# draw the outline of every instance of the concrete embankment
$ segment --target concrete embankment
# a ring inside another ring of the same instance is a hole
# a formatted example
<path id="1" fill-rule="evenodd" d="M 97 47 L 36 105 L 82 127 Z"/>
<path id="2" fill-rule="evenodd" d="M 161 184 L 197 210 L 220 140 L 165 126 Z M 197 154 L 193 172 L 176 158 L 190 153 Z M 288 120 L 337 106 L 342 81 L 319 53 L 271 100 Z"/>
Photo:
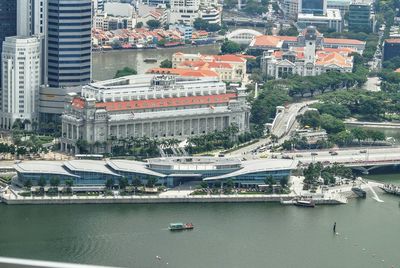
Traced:
<path id="1" fill-rule="evenodd" d="M 177 197 L 103 197 L 49 197 L 17 197 L 19 198 L 2 196 L 2 202 L 10 205 L 29 204 L 103 204 L 125 204 L 130 203 L 134 204 L 163 203 L 243 203 L 266 202 L 279 202 L 282 200 L 288 200 L 293 198 L 293 196 L 285 195 L 275 195 L 271 196 L 261 195 L 244 196 L 238 195 L 233 196 L 199 196 Z"/>
<path id="2" fill-rule="evenodd" d="M 400 123 L 386 122 L 370 122 L 356 121 L 346 120 L 345 123 L 347 125 L 354 126 L 358 126 L 378 128 L 400 128 Z"/>
<path id="3" fill-rule="evenodd" d="M 199 196 L 177 197 L 124 197 L 120 196 L 112 197 L 113 196 L 105 197 L 79 197 L 75 196 L 69 197 L 25 197 L 5 196 L 1 197 L 3 202 L 10 205 L 27 205 L 29 204 L 36 205 L 60 204 L 58 205 L 67 204 L 150 204 L 173 203 L 249 203 L 272 202 L 290 201 L 296 196 L 290 195 L 253 195 L 249 196 L 243 195 L 233 195 L 231 196 Z M 317 198 L 314 203 L 321 205 L 328 205 L 343 204 L 342 200 L 328 198 L 330 199 Z"/>

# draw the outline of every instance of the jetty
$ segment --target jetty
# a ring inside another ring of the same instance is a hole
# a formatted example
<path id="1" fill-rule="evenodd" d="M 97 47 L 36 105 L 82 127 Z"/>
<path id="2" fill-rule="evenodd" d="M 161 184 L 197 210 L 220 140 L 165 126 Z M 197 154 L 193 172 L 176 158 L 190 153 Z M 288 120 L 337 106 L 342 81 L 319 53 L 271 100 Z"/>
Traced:
<path id="1" fill-rule="evenodd" d="M 385 184 L 381 186 L 378 187 L 381 189 L 385 192 L 389 194 L 397 195 L 400 196 L 400 186 L 399 186 L 392 184 Z"/>

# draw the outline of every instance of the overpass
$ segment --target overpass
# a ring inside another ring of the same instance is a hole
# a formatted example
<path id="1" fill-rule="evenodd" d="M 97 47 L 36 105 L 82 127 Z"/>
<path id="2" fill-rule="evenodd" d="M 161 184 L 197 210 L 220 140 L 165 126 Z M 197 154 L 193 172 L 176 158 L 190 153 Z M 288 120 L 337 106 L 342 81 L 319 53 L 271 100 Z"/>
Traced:
<path id="1" fill-rule="evenodd" d="M 300 164 L 304 166 L 311 163 L 320 162 L 326 165 L 330 165 L 334 163 L 338 163 L 356 170 L 358 170 L 367 175 L 372 170 L 380 167 L 400 165 L 400 147 L 382 147 L 374 148 L 369 148 L 337 149 L 333 155 L 327 150 L 321 150 L 299 151 L 287 153 L 282 157 L 290 157 L 299 160 Z"/>

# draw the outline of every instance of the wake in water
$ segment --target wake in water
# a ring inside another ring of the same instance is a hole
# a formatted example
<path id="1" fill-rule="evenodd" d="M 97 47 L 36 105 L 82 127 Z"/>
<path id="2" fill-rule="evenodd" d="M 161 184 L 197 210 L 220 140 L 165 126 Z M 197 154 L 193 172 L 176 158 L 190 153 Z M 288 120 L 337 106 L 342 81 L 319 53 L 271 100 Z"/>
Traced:
<path id="1" fill-rule="evenodd" d="M 362 179 L 360 177 L 360 181 L 364 184 L 367 185 L 367 186 L 370 190 L 373 195 L 372 199 L 376 200 L 378 202 L 383 202 L 385 201 L 381 200 L 371 185 L 366 182 Z"/>

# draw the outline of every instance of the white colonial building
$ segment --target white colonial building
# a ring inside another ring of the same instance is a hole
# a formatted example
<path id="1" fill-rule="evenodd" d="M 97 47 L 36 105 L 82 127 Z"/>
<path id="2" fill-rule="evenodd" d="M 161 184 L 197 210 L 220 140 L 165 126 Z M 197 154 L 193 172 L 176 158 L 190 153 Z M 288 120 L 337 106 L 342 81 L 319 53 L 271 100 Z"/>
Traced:
<path id="1" fill-rule="evenodd" d="M 289 75 L 296 74 L 302 76 L 315 76 L 329 71 L 348 72 L 352 72 L 353 66 L 353 57 L 349 55 L 356 50 L 348 48 L 324 48 L 321 42 L 318 42 L 318 33 L 314 27 L 308 27 L 304 34 L 305 47 L 299 47 L 295 46 L 291 47 L 287 50 L 269 50 L 264 53 L 261 62 L 263 73 L 264 73 L 277 79 L 286 77 Z"/>
<path id="2" fill-rule="evenodd" d="M 14 37 L 7 37 L 3 43 L 3 47 L 1 59 L 2 65 L 2 84 L 0 114 L 0 125 L 2 128 L 11 129 L 14 122 L 18 119 L 22 121 L 27 120 L 32 121 L 37 120 L 38 113 L 39 91 L 41 78 L 40 59 L 41 51 L 40 42 L 40 38 L 36 37 L 27 37 L 18 36 Z M 30 124 L 26 124 L 26 128 L 30 128 Z"/>
<path id="3" fill-rule="evenodd" d="M 62 117 L 62 127 L 61 150 L 69 152 L 77 152 L 76 141 L 84 140 L 91 144 L 96 142 L 106 144 L 110 138 L 142 137 L 159 138 L 171 138 L 184 139 L 191 136 L 204 134 L 218 130 L 220 131 L 233 124 L 239 126 L 239 134 L 249 130 L 249 107 L 246 101 L 245 89 L 238 89 L 233 92 L 228 92 L 224 83 L 215 78 L 180 77 L 167 75 L 137 75 L 93 83 L 83 87 L 81 96 L 70 94 L 66 102 L 65 111 Z"/>

